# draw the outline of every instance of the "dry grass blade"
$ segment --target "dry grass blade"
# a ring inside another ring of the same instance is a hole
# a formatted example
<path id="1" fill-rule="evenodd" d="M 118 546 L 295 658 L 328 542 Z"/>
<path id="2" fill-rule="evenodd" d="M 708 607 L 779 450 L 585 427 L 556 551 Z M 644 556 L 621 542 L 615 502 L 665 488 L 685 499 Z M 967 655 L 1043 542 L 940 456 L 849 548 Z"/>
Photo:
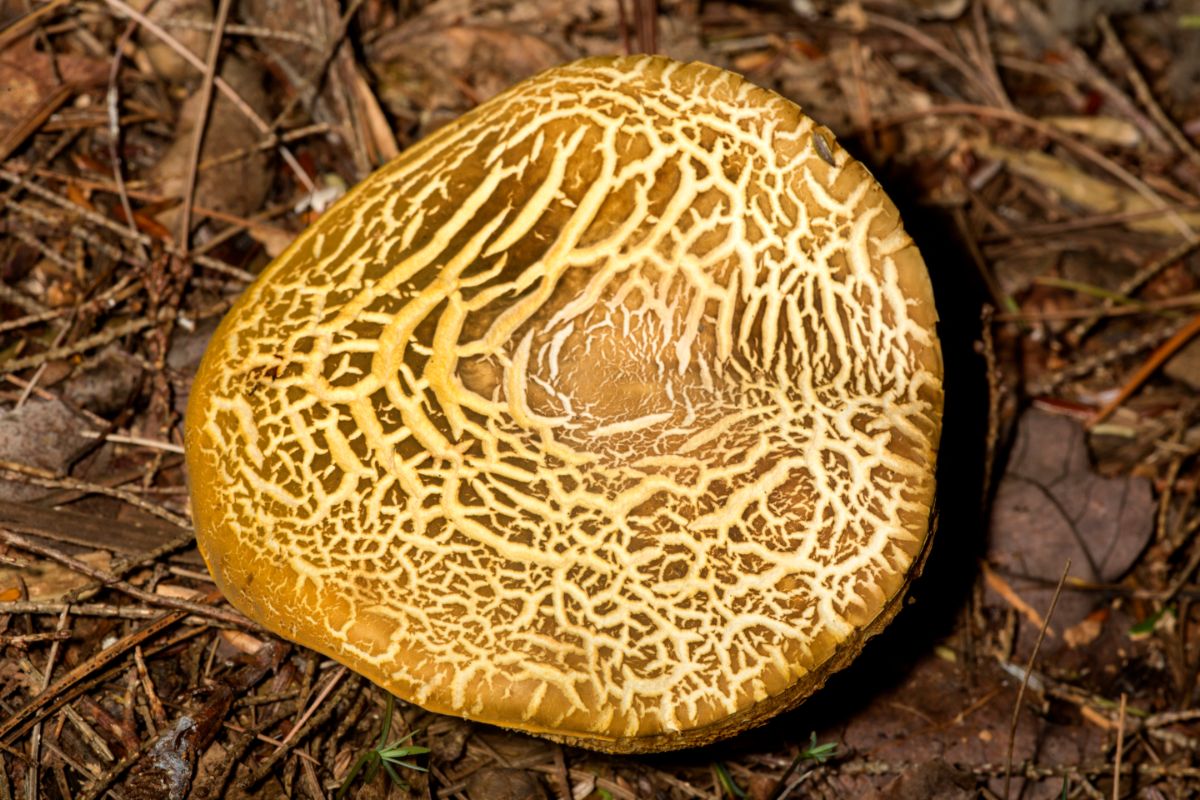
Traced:
<path id="1" fill-rule="evenodd" d="M 183 208 L 177 240 L 185 258 L 190 248 L 192 215 L 197 181 L 198 167 L 209 120 L 214 82 L 217 76 L 217 65 L 232 0 L 220 0 L 213 30 L 205 63 L 204 79 L 200 90 L 201 108 L 193 138 L 187 174 L 187 181 L 183 198 Z"/>
<path id="2" fill-rule="evenodd" d="M 1126 693 L 1122 693 L 1120 699 L 1118 725 L 1116 748 L 1113 767 L 1113 777 L 1112 800 L 1118 800 L 1120 796 L 1121 774 L 1121 766 L 1123 753 L 1127 697 Z"/>
<path id="3" fill-rule="evenodd" d="M 1024 676 L 1016 697 L 1010 724 L 1004 773 L 1004 788 L 1003 797 L 1007 800 L 1010 795 L 1010 787 L 1012 772 L 1012 765 L 1018 720 L 1024 695 L 1029 683 L 1038 652 L 1046 636 L 1049 624 L 1059 600 L 1069 572 L 1071 564 L 1069 559 L 1065 564 L 1050 604 L 1040 629 L 1039 634 L 1024 671 Z"/>

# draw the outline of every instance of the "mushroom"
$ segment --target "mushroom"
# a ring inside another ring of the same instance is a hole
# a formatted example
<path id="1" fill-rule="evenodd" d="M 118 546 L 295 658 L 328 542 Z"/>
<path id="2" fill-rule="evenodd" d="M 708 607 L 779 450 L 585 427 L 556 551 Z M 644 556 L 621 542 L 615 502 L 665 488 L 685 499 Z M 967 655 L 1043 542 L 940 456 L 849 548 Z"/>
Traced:
<path id="1" fill-rule="evenodd" d="M 438 131 L 363 181 L 298 238 L 248 289 L 218 328 L 195 379 L 187 416 L 187 455 L 198 544 L 218 585 L 236 607 L 280 635 L 327 654 L 401 698 L 426 708 L 604 751 L 642 753 L 704 744 L 760 723 L 809 696 L 892 619 L 927 550 L 943 396 L 935 307 L 925 266 L 890 200 L 869 173 L 793 103 L 720 68 L 657 57 L 588 58 L 532 77 Z"/>

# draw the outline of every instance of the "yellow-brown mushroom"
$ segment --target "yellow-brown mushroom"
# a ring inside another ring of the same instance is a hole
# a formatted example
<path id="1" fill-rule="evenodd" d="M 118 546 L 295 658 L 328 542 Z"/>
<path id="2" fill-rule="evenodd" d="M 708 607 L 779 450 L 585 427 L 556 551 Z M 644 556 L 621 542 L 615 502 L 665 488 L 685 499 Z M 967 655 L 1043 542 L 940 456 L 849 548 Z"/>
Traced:
<path id="1" fill-rule="evenodd" d="M 654 751 L 702 744 L 754 725 L 806 698 L 892 618 L 927 545 L 942 405 L 942 367 L 928 274 L 894 207 L 868 171 L 790 101 L 715 67 L 653 56 L 580 60 L 529 79 L 425 139 L 357 186 L 266 269 L 220 325 L 196 377 L 187 418 L 187 447 L 197 539 L 216 581 L 234 605 L 275 632 L 336 658 L 400 697 L 428 708 L 610 752 Z"/>

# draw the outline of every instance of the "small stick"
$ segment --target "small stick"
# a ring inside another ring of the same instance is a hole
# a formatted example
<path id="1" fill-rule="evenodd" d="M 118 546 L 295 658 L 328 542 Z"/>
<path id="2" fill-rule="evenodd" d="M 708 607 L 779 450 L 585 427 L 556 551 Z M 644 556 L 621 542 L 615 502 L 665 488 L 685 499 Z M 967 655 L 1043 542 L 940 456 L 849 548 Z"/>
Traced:
<path id="1" fill-rule="evenodd" d="M 329 694 L 347 673 L 347 668 L 342 665 L 321 690 L 315 699 L 291 728 L 277 747 L 277 749 L 285 747 L 321 705 Z"/>
<path id="2" fill-rule="evenodd" d="M 1126 714 L 1127 694 L 1123 692 L 1120 697 L 1119 713 L 1116 751 L 1114 761 L 1114 770 L 1113 774 L 1114 782 L 1112 792 L 1112 800 L 1118 800 L 1119 796 L 1121 769 L 1121 764 L 1123 752 L 1124 727 Z"/>
<path id="3" fill-rule="evenodd" d="M 186 531 L 191 529 L 188 520 L 154 503 L 149 502 L 133 492 L 98 483 L 89 482 L 68 476 L 60 476 L 51 471 L 25 464 L 0 459 L 0 472 L 8 472 L 23 476 L 20 480 L 35 485 L 58 489 L 65 489 L 88 494 L 97 494 L 114 497 L 175 525 Z"/>
<path id="4" fill-rule="evenodd" d="M 563 797 L 572 798 L 574 789 L 566 762 L 565 753 L 565 749 L 561 743 L 556 746 L 555 755 L 555 766 L 557 771 L 558 779 L 562 786 L 564 793 Z"/>
<path id="5" fill-rule="evenodd" d="M 123 159 L 120 146 L 122 139 L 119 110 L 120 99 L 118 82 L 123 53 L 136 30 L 138 24 L 132 20 L 128 25 L 116 44 L 108 78 L 108 86 L 106 94 L 106 110 L 108 121 L 109 145 L 109 156 L 122 210 L 131 233 L 136 237 L 138 232 L 124 177 Z M 140 259 L 145 260 L 149 257 L 143 245 L 139 241 L 136 245 Z"/>
<path id="6" fill-rule="evenodd" d="M 23 634 L 0 635 L 0 645 L 23 645 L 36 642 L 51 641 L 57 642 L 66 640 L 71 638 L 73 634 L 68 630 L 58 630 L 46 632 Z M 0 608 L 7 610 L 4 606 L 0 606 Z"/>
<path id="7" fill-rule="evenodd" d="M 309 176 L 289 149 L 278 143 L 278 138 L 269 124 L 225 81 L 217 75 L 214 80 L 215 87 L 229 99 L 251 122 L 262 133 L 270 136 L 272 141 L 277 143 L 280 153 L 301 184 L 311 193 L 316 189 Z M 186 61 L 200 72 L 205 72 L 205 66 L 196 55 L 181 44 L 162 27 L 148 17 L 122 0 L 104 0 L 108 5 L 122 14 L 136 20 Z"/>
<path id="8" fill-rule="evenodd" d="M 0 527 L 0 540 L 9 545 L 53 560 L 74 571 L 100 581 L 104 585 L 112 588 L 150 605 L 175 609 L 181 612 L 181 617 L 192 614 L 213 619 L 252 631 L 262 631 L 260 627 L 237 612 L 227 611 L 198 602 L 151 593 L 138 588 L 104 570 L 95 568 L 79 560 L 50 548 L 35 543 Z M 217 599 L 221 596 L 217 594 L 212 599 Z"/>
<path id="9" fill-rule="evenodd" d="M 632 48 L 625 6 L 625 0 L 617 0 L 618 24 L 621 33 L 624 55 L 632 55 Z"/>
<path id="10" fill-rule="evenodd" d="M 211 114 L 214 82 L 217 72 L 217 64 L 224 35 L 224 31 L 232 0 L 221 0 L 218 9 L 213 31 L 209 39 L 203 83 L 201 89 L 201 108 L 197 124 L 193 135 L 179 231 L 177 236 L 178 244 L 186 257 L 189 250 L 194 197 L 197 185 L 198 167 L 202 151 L 205 134 Z"/>
<path id="11" fill-rule="evenodd" d="M 74 616 L 114 617 L 128 619 L 145 619 L 157 617 L 162 612 L 149 608 L 96 603 L 79 605 L 53 601 L 20 601 L 6 602 L 0 601 L 0 614 L 31 614 L 44 615 L 59 614 L 68 607 Z"/>
<path id="12" fill-rule="evenodd" d="M 1169 204 L 1151 187 L 1127 169 L 1121 166 L 1095 148 L 1055 128 L 1049 124 L 1033 118 L 1023 113 L 990 106 L 955 102 L 937 105 L 917 111 L 901 113 L 884 118 L 876 118 L 876 124 L 880 127 L 903 124 L 914 121 L 927 121 L 934 116 L 958 116 L 965 115 L 1006 121 L 1032 130 L 1062 146 L 1106 172 L 1147 200 L 1154 207 L 1165 210 L 1169 208 Z M 1172 223 L 1186 239 L 1192 240 L 1200 237 L 1178 213 L 1168 213 Z"/>
<path id="13" fill-rule="evenodd" d="M 1200 152 L 1164 111 L 1121 40 L 1107 15 L 1101 13 L 1097 18 L 1097 23 L 1105 40 L 1117 54 L 1125 67 L 1126 76 L 1133 87 L 1135 95 L 1146 110 L 1150 118 L 1158 125 L 1162 132 L 1183 155 L 1195 165 L 1200 166 Z"/>
<path id="14" fill-rule="evenodd" d="M 1147 265 L 1119 285 L 1116 291 L 1118 295 L 1129 296 L 1158 274 L 1171 265 L 1181 261 L 1200 248 L 1200 237 L 1195 237 L 1181 243 Z M 1074 326 L 1068 334 L 1068 339 L 1077 344 L 1090 330 L 1103 314 L 1117 304 L 1110 299 L 1105 301 L 1101 309 L 1097 310 L 1092 316 Z"/>
<path id="15" fill-rule="evenodd" d="M 1151 355 L 1126 382 L 1115 397 L 1107 403 L 1085 423 L 1085 427 L 1091 428 L 1106 419 L 1126 400 L 1171 356 L 1179 350 L 1200 332 L 1200 314 L 1197 314 L 1190 322 L 1154 351 Z"/>
<path id="16" fill-rule="evenodd" d="M 1004 773 L 1004 791 L 1003 796 L 1006 800 L 1010 795 L 1011 776 L 1016 732 L 1022 701 L 1031 676 L 1035 660 L 1046 634 L 1049 623 L 1061 594 L 1071 565 L 1069 558 L 1065 564 L 1034 647 L 1025 669 L 1025 674 L 1018 692 L 1011 720 Z"/>
<path id="17" fill-rule="evenodd" d="M 1002 107 L 1008 109 L 1014 108 L 997 70 L 995 55 L 988 28 L 986 12 L 983 0 L 975 0 L 972 4 L 972 14 L 975 30 L 982 56 L 979 60 L 988 81 L 992 86 L 995 100 Z"/>
<path id="18" fill-rule="evenodd" d="M 159 731 L 167 727 L 169 721 L 164 707 L 159 697 L 146 665 L 142 649 L 139 645 L 134 647 L 134 657 L 138 675 L 156 726 Z"/>

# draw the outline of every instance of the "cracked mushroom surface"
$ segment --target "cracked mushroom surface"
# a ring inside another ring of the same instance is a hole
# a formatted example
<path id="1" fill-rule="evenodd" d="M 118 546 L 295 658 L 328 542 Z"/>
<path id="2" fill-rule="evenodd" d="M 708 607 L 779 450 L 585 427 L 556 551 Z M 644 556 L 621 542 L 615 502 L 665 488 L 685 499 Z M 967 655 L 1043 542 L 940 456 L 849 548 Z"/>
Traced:
<path id="1" fill-rule="evenodd" d="M 928 273 L 895 208 L 871 175 L 793 103 L 720 68 L 653 56 L 579 60 L 529 79 L 433 134 L 360 183 L 267 268 L 220 325 L 195 380 L 187 418 L 187 452 L 197 539 L 215 580 L 234 605 L 275 632 L 336 658 L 398 696 L 428 708 L 603 750 L 633 753 L 697 745 L 740 731 L 802 701 L 893 617 L 928 542 L 942 404 L 942 367 Z"/>

